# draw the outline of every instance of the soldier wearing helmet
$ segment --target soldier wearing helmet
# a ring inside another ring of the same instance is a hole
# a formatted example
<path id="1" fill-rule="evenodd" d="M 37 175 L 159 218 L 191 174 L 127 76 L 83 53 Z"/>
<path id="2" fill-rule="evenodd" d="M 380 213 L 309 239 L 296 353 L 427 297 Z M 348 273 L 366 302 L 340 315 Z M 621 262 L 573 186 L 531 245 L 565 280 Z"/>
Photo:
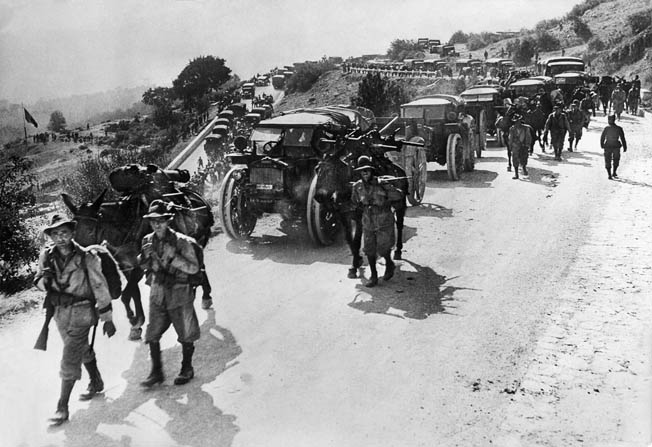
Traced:
<path id="1" fill-rule="evenodd" d="M 577 146 L 581 138 L 585 119 L 584 113 L 579 108 L 580 100 L 573 100 L 567 113 L 567 117 L 570 125 L 568 136 L 569 145 L 568 149 L 569 153 L 573 151 L 573 142 L 575 150 L 577 150 Z"/>
<path id="2" fill-rule="evenodd" d="M 362 219 L 363 239 L 364 243 L 363 250 L 367 258 L 371 272 L 371 276 L 364 286 L 371 287 L 377 286 L 378 276 L 376 266 L 377 255 L 385 259 L 386 266 L 383 279 L 387 281 L 394 275 L 395 266 L 390 255 L 395 242 L 394 223 L 394 216 L 391 209 L 391 202 L 402 199 L 402 192 L 389 183 L 380 182 L 375 173 L 375 169 L 370 157 L 363 155 L 358 158 L 356 171 L 360 173 L 361 179 L 353 184 L 352 201 L 355 206 L 362 208 L 363 215 Z"/>

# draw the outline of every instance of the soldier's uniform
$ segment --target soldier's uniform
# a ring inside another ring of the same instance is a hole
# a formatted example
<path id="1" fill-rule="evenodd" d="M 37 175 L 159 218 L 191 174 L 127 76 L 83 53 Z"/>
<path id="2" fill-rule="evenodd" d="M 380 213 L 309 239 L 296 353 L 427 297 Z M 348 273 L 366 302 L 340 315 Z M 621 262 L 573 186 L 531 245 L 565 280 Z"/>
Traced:
<path id="1" fill-rule="evenodd" d="M 362 208 L 363 212 L 362 220 L 363 238 L 363 250 L 368 259 L 372 273 L 372 278 L 367 285 L 372 287 L 377 281 L 375 262 L 378 254 L 386 259 L 386 268 L 391 271 L 389 275 L 386 269 L 385 279 L 392 278 L 394 265 L 389 254 L 395 242 L 394 222 L 394 215 L 391 209 L 391 202 L 403 199 L 402 192 L 389 183 L 381 184 L 376 177 L 372 176 L 367 182 L 363 178 L 354 183 L 351 198 L 353 205 Z M 360 156 L 357 171 L 368 170 L 373 171 L 374 169 L 369 158 L 365 156 Z"/>
<path id="2" fill-rule="evenodd" d="M 617 86 L 612 93 L 611 98 L 611 104 L 612 102 L 614 112 L 618 120 L 620 120 L 620 117 L 623 111 L 626 100 L 626 93 L 622 90 L 620 86 Z"/>
<path id="3" fill-rule="evenodd" d="M 575 140 L 575 149 L 577 149 L 577 145 L 582 136 L 583 129 L 585 117 L 583 112 L 579 110 L 578 105 L 579 101 L 574 101 L 571 106 L 567 114 L 568 121 L 570 126 L 569 129 L 569 146 L 568 150 L 572 152 L 573 150 L 573 143 Z"/>
<path id="4" fill-rule="evenodd" d="M 99 256 L 84 249 L 71 238 L 68 245 L 70 252 L 64 256 L 57 245 L 45 248 L 40 254 L 35 284 L 39 289 L 47 292 L 47 299 L 50 305 L 54 306 L 54 319 L 63 342 L 63 352 L 60 365 L 61 393 L 55 416 L 49 420 L 56 426 L 68 420 L 68 403 L 75 381 L 81 380 L 81 365 L 85 365 L 91 380 L 87 393 L 80 396 L 81 401 L 90 399 L 97 393 L 103 391 L 104 385 L 97 366 L 95 354 L 88 341 L 90 329 L 98 323 L 98 317 L 113 329 L 108 330 L 106 325 L 105 332 L 112 336 L 115 331 L 112 321 L 111 295 L 103 273 Z M 52 231 L 66 225 L 71 231 L 69 238 L 74 232 L 76 222 L 54 215 L 50 226 L 44 229 L 44 233 L 53 238 Z"/>
<path id="5" fill-rule="evenodd" d="M 563 148 L 565 133 L 569 130 L 570 125 L 565 114 L 561 112 L 560 106 L 554 106 L 555 111 L 549 115 L 546 121 L 544 131 L 544 139 L 546 139 L 549 131 L 551 135 L 551 144 L 553 147 L 556 159 L 560 161 Z"/>
<path id="6" fill-rule="evenodd" d="M 600 138 L 601 146 L 604 151 L 605 167 L 608 173 L 608 178 L 617 177 L 617 168 L 619 167 L 620 153 L 620 149 L 622 146 L 624 153 L 628 150 L 623 128 L 615 124 L 615 115 L 610 115 L 608 119 L 608 125 L 603 131 Z M 612 170 L 612 160 L 613 162 L 613 173 Z"/>
<path id="7" fill-rule="evenodd" d="M 513 178 L 518 180 L 519 176 L 519 165 L 521 165 L 523 170 L 524 175 L 528 175 L 527 168 L 528 157 L 532 141 L 532 135 L 533 131 L 531 126 L 522 123 L 522 115 L 516 115 L 512 118 L 514 122 L 509 131 L 509 147 L 512 153 L 512 161 L 515 174 Z"/>
<path id="8" fill-rule="evenodd" d="M 188 280 L 188 276 L 199 272 L 200 266 L 192 242 L 192 238 L 166 227 L 164 235 L 160 238 L 155 231 L 145 236 L 142 242 L 143 248 L 139 257 L 140 266 L 146 271 L 146 282 L 150 287 L 149 320 L 144 341 L 149 344 L 152 363 L 152 369 L 149 376 L 141 385 L 149 387 L 164 381 L 161 358 L 160 339 L 164 332 L 172 325 L 177 333 L 177 340 L 181 343 L 183 357 L 181 371 L 173 383 L 178 385 L 186 383 L 193 378 L 192 358 L 194 351 L 194 342 L 200 338 L 199 324 L 193 303 L 195 295 L 195 290 Z M 155 200 L 150 205 L 148 214 L 142 217 L 146 219 L 161 219 L 169 221 L 174 217 L 162 200 Z"/>

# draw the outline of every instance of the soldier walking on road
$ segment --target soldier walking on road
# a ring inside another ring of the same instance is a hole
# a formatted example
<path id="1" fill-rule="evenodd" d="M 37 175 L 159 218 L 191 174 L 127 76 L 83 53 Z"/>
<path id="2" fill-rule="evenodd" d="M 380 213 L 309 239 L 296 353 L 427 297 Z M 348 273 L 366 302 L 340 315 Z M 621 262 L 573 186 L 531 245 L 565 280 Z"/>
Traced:
<path id="1" fill-rule="evenodd" d="M 619 121 L 624 108 L 625 104 L 627 98 L 625 93 L 622 89 L 620 84 L 618 84 L 612 93 L 611 98 L 611 102 L 616 117 Z"/>
<path id="2" fill-rule="evenodd" d="M 386 266 L 383 278 L 386 281 L 392 278 L 395 269 L 395 265 L 392 260 L 390 254 L 395 241 L 394 225 L 395 226 L 394 216 L 391 209 L 391 202 L 401 200 L 403 196 L 401 191 L 389 183 L 381 183 L 374 173 L 375 169 L 370 158 L 364 155 L 358 158 L 356 171 L 360 172 L 361 178 L 353 186 L 352 201 L 355 206 L 361 207 L 363 211 L 362 224 L 364 245 L 363 250 L 367 258 L 371 272 L 371 278 L 365 283 L 365 287 L 375 287 L 379 281 L 376 266 L 376 261 L 378 254 L 385 259 Z"/>
<path id="3" fill-rule="evenodd" d="M 76 222 L 59 215 L 54 215 L 50 225 L 43 230 L 46 235 L 50 237 L 54 245 L 43 250 L 40 255 L 35 283 L 38 288 L 47 292 L 46 302 L 53 307 L 53 316 L 63 341 L 63 353 L 60 366 L 61 388 L 60 395 L 55 415 L 50 420 L 53 426 L 60 425 L 69 419 L 69 401 L 72 390 L 76 381 L 81 379 L 81 368 L 82 362 L 90 377 L 90 383 L 86 393 L 80 395 L 80 400 L 88 400 L 104 390 L 104 384 L 97 366 L 96 357 L 88 339 L 91 328 L 97 325 L 98 316 L 104 322 L 103 331 L 109 337 L 113 336 L 116 330 L 112 320 L 111 295 L 103 273 L 99 256 L 85 250 L 73 240 Z"/>
<path id="4" fill-rule="evenodd" d="M 556 160 L 561 161 L 565 135 L 566 131 L 570 129 L 570 125 L 566 116 L 561 109 L 561 105 L 558 104 L 553 107 L 553 112 L 548 116 L 545 125 L 543 140 L 547 144 L 548 136 L 549 131 L 551 135 L 551 144 L 554 150 Z"/>
<path id="5" fill-rule="evenodd" d="M 174 381 L 174 385 L 181 385 L 190 381 L 194 376 L 194 370 L 192 366 L 192 358 L 194 351 L 194 342 L 200 338 L 199 324 L 193 303 L 195 295 L 195 290 L 188 280 L 188 276 L 199 272 L 200 266 L 192 244 L 192 238 L 172 230 L 169 226 L 174 215 L 162 200 L 158 199 L 151 202 L 148 212 L 143 218 L 148 219 L 153 231 L 144 237 L 139 261 L 147 276 L 146 284 L 150 286 L 149 322 L 145 333 L 145 342 L 149 344 L 152 367 L 149 376 L 140 384 L 144 387 L 149 388 L 164 381 L 164 377 L 161 358 L 160 339 L 172 323 L 182 346 L 182 362 L 181 371 Z"/>
<path id="6" fill-rule="evenodd" d="M 583 128 L 585 120 L 584 113 L 578 108 L 579 102 L 578 100 L 574 100 L 571 104 L 569 111 L 567 112 L 567 116 L 570 127 L 569 126 L 568 138 L 569 144 L 568 151 L 571 152 L 573 151 L 573 142 L 575 142 L 575 151 L 577 148 L 577 146 L 582 136 Z"/>
<path id="7" fill-rule="evenodd" d="M 527 166 L 529 152 L 532 141 L 532 135 L 533 131 L 531 126 L 523 123 L 523 117 L 519 114 L 515 114 L 512 119 L 513 124 L 510 129 L 508 138 L 509 142 L 509 148 L 512 154 L 512 161 L 514 168 L 514 175 L 513 179 L 519 179 L 519 165 L 521 165 L 523 170 L 523 175 L 528 175 Z"/>
<path id="8" fill-rule="evenodd" d="M 608 173 L 608 179 L 618 178 L 617 169 L 619 167 L 620 155 L 620 148 L 623 147 L 623 152 L 627 152 L 627 145 L 623 129 L 614 123 L 616 119 L 615 115 L 608 115 L 608 125 L 602 132 L 600 140 L 601 146 L 604 151 L 605 167 Z M 613 162 L 613 172 L 612 169 L 612 160 Z"/>

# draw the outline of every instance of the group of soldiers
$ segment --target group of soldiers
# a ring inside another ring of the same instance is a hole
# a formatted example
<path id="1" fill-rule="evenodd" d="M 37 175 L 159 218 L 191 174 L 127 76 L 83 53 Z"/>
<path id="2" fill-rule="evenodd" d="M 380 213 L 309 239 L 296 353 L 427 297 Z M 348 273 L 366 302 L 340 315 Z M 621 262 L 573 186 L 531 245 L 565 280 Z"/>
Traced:
<path id="1" fill-rule="evenodd" d="M 99 319 L 103 322 L 103 331 L 109 338 L 115 334 L 116 328 L 113 322 L 111 296 L 100 258 L 96 253 L 80 246 L 74 239 L 77 222 L 60 215 L 54 215 L 50 224 L 43 229 L 53 244 L 41 251 L 35 285 L 46 293 L 48 302 L 55 308 L 53 316 L 63 342 L 63 352 L 60 367 L 61 389 L 55 413 L 49 420 L 54 427 L 69 420 L 69 400 L 76 381 L 81 379 L 83 365 L 90 379 L 86 392 L 79 396 L 82 401 L 91 399 L 104 391 L 104 384 L 93 348 L 95 329 Z M 196 244 L 192 238 L 170 228 L 174 213 L 166 202 L 158 199 L 152 201 L 144 218 L 150 224 L 151 232 L 143 237 L 138 262 L 146 275 L 146 282 L 150 287 L 149 323 L 146 330 L 145 341 L 149 346 L 152 367 L 150 373 L 141 384 L 146 389 L 165 381 L 161 358 L 160 339 L 170 326 L 174 327 L 182 347 L 182 359 L 181 370 L 174 380 L 175 385 L 187 384 L 194 376 L 192 361 L 194 345 L 201 335 L 194 306 L 195 288 L 189 278 L 199 273 L 202 264 L 195 251 Z M 89 337 L 92 328 L 93 336 L 89 345 Z"/>

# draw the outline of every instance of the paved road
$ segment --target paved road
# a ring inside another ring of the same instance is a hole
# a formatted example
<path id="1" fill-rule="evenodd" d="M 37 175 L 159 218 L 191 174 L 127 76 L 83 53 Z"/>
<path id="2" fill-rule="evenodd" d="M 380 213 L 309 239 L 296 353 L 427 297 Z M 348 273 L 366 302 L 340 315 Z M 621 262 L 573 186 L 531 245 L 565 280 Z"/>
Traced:
<path id="1" fill-rule="evenodd" d="M 430 164 L 425 204 L 407 211 L 404 259 L 395 278 L 371 290 L 345 277 L 350 258 L 344 245 L 315 249 L 304 233 L 288 236 L 277 229 L 278 221 L 273 215 L 260 221 L 250 242 L 234 242 L 221 235 L 211 240 L 206 252 L 208 271 L 216 289 L 214 311 L 198 310 L 203 335 L 196 349 L 195 380 L 180 388 L 170 383 L 180 366 L 180 350 L 171 332 L 163 342 L 166 384 L 148 393 L 137 386 L 149 371 L 146 346 L 125 340 L 128 332 L 123 310 L 117 309 L 118 334 L 112 339 L 98 338 L 97 352 L 107 388 L 104 398 L 87 403 L 71 402 L 71 422 L 51 432 L 43 422 L 55 407 L 58 390 L 57 367 L 61 344 L 54 332 L 47 353 L 30 349 L 41 322 L 36 312 L 0 328 L 1 351 L 0 438 L 9 446 L 373 446 L 647 445 L 650 441 L 651 313 L 650 241 L 652 237 L 651 119 L 627 117 L 622 122 L 631 143 L 618 181 L 607 181 L 596 139 L 606 120 L 600 115 L 580 144 L 580 150 L 561 164 L 539 150 L 531 160 L 529 178 L 514 181 L 507 171 L 504 149 L 490 148 L 476 168 L 459 182 L 448 182 L 444 168 Z M 76 386 L 75 395 L 85 388 L 85 381 Z"/>

